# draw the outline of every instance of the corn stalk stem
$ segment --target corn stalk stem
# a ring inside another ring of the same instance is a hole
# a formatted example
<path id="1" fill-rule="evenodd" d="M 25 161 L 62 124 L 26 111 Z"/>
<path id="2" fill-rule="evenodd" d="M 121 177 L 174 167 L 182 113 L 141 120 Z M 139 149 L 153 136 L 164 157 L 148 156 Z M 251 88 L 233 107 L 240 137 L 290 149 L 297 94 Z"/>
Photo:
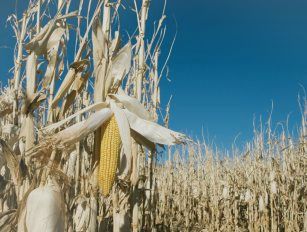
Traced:
<path id="1" fill-rule="evenodd" d="M 52 112 L 53 110 L 51 106 L 53 99 L 55 87 L 55 74 L 53 74 L 52 78 L 51 83 L 48 102 L 48 120 L 49 122 L 53 122 Z M 53 149 L 50 158 L 48 162 L 47 169 L 43 172 L 41 184 L 45 184 L 45 183 L 47 179 L 54 160 L 57 152 L 56 149 Z M 61 9 L 61 8 L 63 4 L 63 0 L 58 0 L 58 10 Z"/>
<path id="2" fill-rule="evenodd" d="M 60 9 L 63 4 L 63 0 L 58 0 L 58 9 Z"/>
<path id="3" fill-rule="evenodd" d="M 158 67 L 159 53 L 160 53 L 158 48 L 155 52 L 154 57 L 154 84 L 153 82 L 154 87 L 153 96 L 154 104 L 154 109 L 153 111 L 155 115 L 154 116 L 155 120 L 158 120 L 157 112 L 158 108 L 159 100 L 160 99 L 159 92 L 159 80 Z"/>
<path id="4" fill-rule="evenodd" d="M 138 66 L 136 84 L 136 96 L 141 103 L 142 97 L 143 80 L 145 73 L 145 44 L 144 40 L 146 27 L 146 23 L 147 15 L 149 4 L 149 0 L 143 0 L 142 2 L 141 15 L 140 19 L 138 18 L 139 31 L 139 39 L 140 47 L 138 55 Z M 137 185 L 138 180 L 139 166 L 139 148 L 136 142 L 133 142 L 132 151 L 132 161 L 133 169 L 131 178 L 133 186 L 133 193 L 132 200 L 133 198 L 132 208 L 133 206 L 132 213 L 132 228 L 133 232 L 137 232 L 139 229 L 139 207 L 138 202 L 139 196 L 138 183 Z"/>
<path id="5" fill-rule="evenodd" d="M 15 61 L 14 78 L 14 95 L 13 113 L 13 118 L 14 124 L 17 124 L 18 122 L 17 114 L 18 108 L 18 93 L 20 81 L 20 74 L 22 63 L 22 59 L 23 41 L 24 39 L 26 34 L 27 20 L 27 15 L 28 14 L 24 13 L 22 21 L 22 24 L 20 36 L 18 42 L 18 48 L 17 57 Z"/>
<path id="6" fill-rule="evenodd" d="M 25 104 L 28 105 L 33 99 L 35 92 L 36 88 L 36 84 L 37 62 L 37 58 L 36 54 L 32 51 L 28 57 L 27 64 L 27 69 L 26 76 L 27 74 L 26 93 L 26 100 Z M 35 125 L 33 112 L 29 112 L 26 119 L 27 130 L 26 141 L 26 151 L 30 150 L 33 146 L 35 142 L 35 132 L 34 123 Z M 36 31 L 37 35 L 40 31 L 41 1 L 42 0 L 39 0 L 38 3 L 37 15 L 36 22 Z"/>
<path id="7" fill-rule="evenodd" d="M 140 48 L 138 56 L 138 68 L 137 81 L 137 85 L 136 90 L 137 88 L 137 94 L 136 94 L 139 101 L 141 101 L 142 97 L 142 89 L 143 81 L 145 70 L 145 41 L 144 41 L 146 26 L 147 15 L 149 6 L 149 0 L 143 0 L 142 5 L 139 31 Z"/>
<path id="8" fill-rule="evenodd" d="M 36 28 L 37 26 L 36 30 L 38 34 L 39 33 L 41 25 L 40 19 L 41 13 L 41 6 L 42 0 L 39 0 L 38 3 L 37 18 Z"/>
<path id="9" fill-rule="evenodd" d="M 54 96 L 56 82 L 55 77 L 55 72 L 51 78 L 50 88 L 49 90 L 48 107 L 48 121 L 50 122 L 54 122 L 53 119 L 53 112 L 52 103 Z M 59 11 L 61 9 L 63 4 L 63 0 L 58 0 L 58 5 L 57 7 Z"/>

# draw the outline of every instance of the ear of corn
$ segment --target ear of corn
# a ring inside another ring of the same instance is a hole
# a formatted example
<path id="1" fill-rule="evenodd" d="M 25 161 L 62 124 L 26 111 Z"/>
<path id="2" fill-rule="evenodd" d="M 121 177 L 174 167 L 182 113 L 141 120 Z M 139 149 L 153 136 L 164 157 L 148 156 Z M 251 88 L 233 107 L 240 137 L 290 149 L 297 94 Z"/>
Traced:
<path id="1" fill-rule="evenodd" d="M 121 147 L 121 142 L 118 125 L 116 121 L 114 114 L 107 122 L 105 122 L 101 128 L 101 136 L 100 151 L 99 174 L 99 186 L 102 190 L 102 194 L 105 196 L 109 195 L 115 180 L 115 177 L 118 165 L 119 158 Z"/>

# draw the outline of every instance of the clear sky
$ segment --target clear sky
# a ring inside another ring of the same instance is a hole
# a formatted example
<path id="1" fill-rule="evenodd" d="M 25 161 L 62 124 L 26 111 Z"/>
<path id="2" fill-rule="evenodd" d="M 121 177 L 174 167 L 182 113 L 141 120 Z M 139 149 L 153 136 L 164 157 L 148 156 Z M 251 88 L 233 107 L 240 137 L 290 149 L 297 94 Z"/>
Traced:
<path id="1" fill-rule="evenodd" d="M 177 37 L 169 64 L 171 83 L 164 79 L 162 83 L 162 106 L 166 106 L 169 96 L 173 95 L 171 115 L 171 127 L 201 138 L 202 127 L 206 137 L 225 147 L 229 147 L 236 136 L 240 134 L 238 141 L 243 142 L 252 138 L 253 119 L 261 116 L 266 119 L 274 101 L 273 122 L 284 122 L 290 113 L 290 129 L 295 129 L 299 122 L 299 110 L 297 100 L 298 92 L 302 93 L 302 86 L 307 87 L 307 0 L 301 0 L 196 0 L 168 0 L 167 7 L 167 36 L 161 58 L 164 59 L 177 28 Z M 12 54 L 14 43 L 10 29 L 5 27 L 5 22 L 8 14 L 13 12 L 15 8 L 15 1 L 4 1 L 0 8 L 0 60 L 1 64 L 0 75 L 1 80 L 8 79 L 8 71 L 12 64 Z M 150 20 L 158 17 L 162 9 L 162 0 L 153 1 L 150 13 Z M 128 18 L 123 24 L 133 26 L 132 17 Z M 19 1 L 18 9 L 22 8 L 26 1 Z"/>

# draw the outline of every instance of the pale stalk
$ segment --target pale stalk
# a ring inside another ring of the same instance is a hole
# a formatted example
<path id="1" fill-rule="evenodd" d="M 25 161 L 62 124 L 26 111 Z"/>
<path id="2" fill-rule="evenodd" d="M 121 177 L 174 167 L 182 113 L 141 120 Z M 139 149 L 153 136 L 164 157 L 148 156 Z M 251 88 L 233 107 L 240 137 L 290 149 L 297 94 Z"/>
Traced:
<path id="1" fill-rule="evenodd" d="M 159 94 L 159 81 L 158 66 L 159 54 L 160 52 L 158 48 L 155 52 L 154 57 L 154 90 L 153 94 L 154 106 L 154 116 L 155 120 L 158 120 L 157 115 L 158 106 L 160 97 Z"/>
<path id="2" fill-rule="evenodd" d="M 139 28 L 139 36 L 140 48 L 138 56 L 138 65 L 136 85 L 136 95 L 137 99 L 141 102 L 142 96 L 142 88 L 145 69 L 145 43 L 144 41 L 146 25 L 147 14 L 149 5 L 149 0 L 143 0 L 142 5 L 140 22 L 138 22 Z M 133 195 L 132 200 L 133 198 L 132 223 L 132 228 L 134 232 L 139 231 L 139 213 L 138 198 L 139 200 L 137 183 L 138 181 L 138 171 L 139 173 L 138 155 L 139 149 L 137 143 L 133 140 L 132 149 L 132 157 L 133 161 L 132 162 L 133 167 L 131 179 L 134 186 Z"/>
<path id="3" fill-rule="evenodd" d="M 49 91 L 48 108 L 48 122 L 52 123 L 54 122 L 53 117 L 53 111 L 52 104 L 51 104 L 53 100 L 54 96 L 55 88 L 56 81 L 55 83 L 55 72 L 54 72 L 52 77 L 51 78 L 50 88 Z M 63 0 L 58 0 L 58 10 L 60 9 L 63 4 Z"/>
<path id="4" fill-rule="evenodd" d="M 78 188 L 80 183 L 80 168 L 81 162 L 80 164 L 81 156 L 81 143 L 79 142 L 77 142 L 76 145 L 77 158 L 75 170 L 76 171 L 75 174 L 75 192 L 78 192 Z M 80 96 L 76 97 L 78 98 L 77 111 L 80 109 L 81 101 Z M 78 115 L 76 119 L 77 123 L 81 121 L 81 115 Z"/>
<path id="5" fill-rule="evenodd" d="M 146 195 L 147 199 L 147 204 L 148 209 L 150 212 L 150 221 L 149 226 L 152 226 L 152 223 L 154 223 L 154 217 L 152 205 L 152 194 L 154 191 L 153 187 L 153 183 L 154 179 L 153 174 L 154 163 L 155 153 L 154 151 L 149 151 L 148 161 L 148 165 L 149 185 L 149 194 Z M 155 51 L 154 58 L 154 81 L 153 85 L 154 85 L 153 99 L 154 103 L 153 117 L 157 122 L 158 118 L 157 113 L 159 101 L 158 90 L 158 81 L 159 77 L 158 70 L 159 48 Z"/>
<path id="6" fill-rule="evenodd" d="M 83 160 L 81 158 L 81 142 L 77 142 L 76 145 L 77 158 L 75 172 L 75 192 L 78 192 L 78 190 L 80 183 L 80 170 L 81 162 L 79 161 Z M 75 47 L 77 47 L 77 43 L 78 39 L 81 40 L 80 27 L 81 20 L 79 17 L 78 19 L 77 34 L 76 38 L 76 42 Z M 79 111 L 81 108 L 81 100 L 82 102 L 80 95 L 77 95 L 76 98 L 77 104 L 76 109 L 77 107 L 76 111 Z M 81 15 L 82 5 L 83 5 L 83 1 L 80 1 L 78 14 Z M 78 115 L 76 119 L 76 121 L 77 123 L 81 121 L 81 115 Z"/>
<path id="7" fill-rule="evenodd" d="M 137 88 L 137 97 L 140 102 L 142 98 L 142 92 L 143 82 L 145 67 L 145 40 L 144 42 L 146 26 L 147 15 L 149 4 L 149 0 L 143 0 L 142 5 L 140 22 L 139 35 L 140 44 L 140 48 L 138 56 L 138 68 L 137 85 L 136 90 Z"/>
<path id="8" fill-rule="evenodd" d="M 42 0 L 39 0 L 38 3 L 37 18 L 37 24 L 36 26 L 37 34 L 40 30 L 41 24 L 40 18 L 41 14 L 41 6 Z"/>
<path id="9" fill-rule="evenodd" d="M 31 72 L 27 71 L 26 96 L 26 104 L 29 104 L 33 99 L 34 93 L 35 95 L 36 83 L 37 62 L 37 57 L 35 53 L 32 51 L 28 57 L 28 58 L 34 67 L 28 67 L 26 68 L 31 68 Z M 26 151 L 30 150 L 33 146 L 35 142 L 35 138 L 34 132 L 35 134 L 34 121 L 34 117 L 33 112 L 29 112 L 26 119 L 26 129 L 27 127 L 26 136 Z M 40 30 L 41 2 L 41 0 L 39 0 L 38 3 L 37 17 L 36 24 L 36 34 L 39 34 Z"/>
<path id="10" fill-rule="evenodd" d="M 63 0 L 58 0 L 58 9 L 60 9 L 63 4 Z"/>
<path id="11" fill-rule="evenodd" d="M 14 97 L 13 114 L 13 118 L 14 124 L 17 124 L 18 122 L 17 112 L 18 110 L 18 93 L 20 81 L 20 74 L 22 63 L 22 59 L 23 41 L 25 37 L 26 33 L 27 22 L 26 24 L 27 19 L 27 15 L 26 12 L 23 16 L 20 37 L 18 40 L 18 48 L 17 57 L 15 61 L 14 72 Z"/>
<path id="12" fill-rule="evenodd" d="M 55 74 L 53 74 L 53 75 L 50 86 L 48 103 L 48 121 L 53 123 L 54 122 L 52 114 L 53 110 L 52 106 L 51 108 L 51 102 L 52 104 L 55 88 Z M 50 170 L 52 167 L 53 162 L 55 158 L 57 152 L 56 149 L 54 149 L 51 154 L 50 158 L 48 162 L 47 169 L 45 169 L 42 175 L 41 185 L 44 185 L 50 172 Z M 58 0 L 58 10 L 60 9 L 63 3 L 63 0 Z"/>
<path id="13" fill-rule="evenodd" d="M 27 79 L 26 96 L 26 100 L 25 104 L 29 104 L 33 99 L 34 93 L 35 95 L 36 75 L 37 58 L 34 52 L 30 52 L 32 53 L 28 56 L 28 62 L 32 63 L 34 67 L 32 67 L 32 71 L 30 74 L 27 70 Z M 26 148 L 25 146 L 26 151 L 30 150 L 33 146 L 35 141 L 35 137 L 34 132 L 35 134 L 34 121 L 34 117 L 33 112 L 29 112 L 26 118 L 26 129 L 27 127 L 26 134 Z"/>

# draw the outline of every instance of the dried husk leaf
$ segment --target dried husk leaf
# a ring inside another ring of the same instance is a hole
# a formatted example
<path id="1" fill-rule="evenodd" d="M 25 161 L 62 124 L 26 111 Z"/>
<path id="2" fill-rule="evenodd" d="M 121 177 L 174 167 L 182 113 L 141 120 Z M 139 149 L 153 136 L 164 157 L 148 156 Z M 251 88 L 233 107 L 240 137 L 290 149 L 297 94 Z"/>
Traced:
<path id="1" fill-rule="evenodd" d="M 120 88 L 118 92 L 118 94 L 110 94 L 109 96 L 116 100 L 124 105 L 124 107 L 135 114 L 139 117 L 145 120 L 152 121 L 152 116 L 151 118 L 150 114 L 139 101 L 135 98 L 129 96 Z"/>
<path id="2" fill-rule="evenodd" d="M 58 59 L 58 57 L 59 43 L 58 46 L 54 47 L 51 51 L 49 51 L 47 56 L 48 64 L 42 84 L 43 88 L 47 88 L 50 84 L 55 75 L 57 61 Z"/>
<path id="3" fill-rule="evenodd" d="M 120 38 L 119 31 L 116 31 L 115 34 L 115 36 L 111 43 L 111 45 L 109 51 L 111 57 L 112 57 L 118 52 L 120 45 Z"/>
<path id="4" fill-rule="evenodd" d="M 153 151 L 157 148 L 156 147 L 155 143 L 154 143 L 150 141 L 146 138 L 137 132 L 133 130 L 131 130 L 131 135 L 137 143 L 147 148 L 148 150 Z"/>
<path id="5" fill-rule="evenodd" d="M 62 15 L 62 16 L 58 15 L 53 19 L 48 22 L 42 29 L 29 43 L 25 45 L 26 50 L 30 51 L 34 51 L 36 55 L 40 55 L 47 54 L 48 50 L 49 50 L 54 47 L 61 38 L 63 35 L 65 31 L 62 20 L 63 19 L 71 17 L 74 17 L 78 15 L 77 11 Z"/>
<path id="6" fill-rule="evenodd" d="M 64 107 L 62 107 L 61 116 L 65 115 L 65 114 L 69 108 L 75 101 L 77 94 L 81 93 L 81 92 L 85 86 L 91 73 L 89 72 L 88 72 L 83 75 L 81 74 L 83 73 L 78 73 L 77 72 L 76 77 L 72 86 L 72 91 L 69 93 L 64 101 Z"/>
<path id="7" fill-rule="evenodd" d="M 76 76 L 76 78 L 73 84 L 73 88 L 72 89 L 79 93 L 82 91 L 86 84 L 86 83 L 88 80 L 91 74 L 91 72 L 86 72 L 83 76 L 82 73 L 78 73 Z"/>
<path id="8" fill-rule="evenodd" d="M 125 109 L 124 111 L 126 115 L 129 122 L 131 128 L 152 142 L 155 143 L 167 145 L 174 145 L 182 143 L 187 139 L 186 136 L 180 133 L 171 130 L 161 126 L 153 122 L 152 122 L 142 119 L 136 115 Z"/>
<path id="9" fill-rule="evenodd" d="M 113 114 L 111 110 L 107 108 L 100 110 L 93 114 L 86 120 L 73 125 L 63 130 L 52 136 L 52 140 L 54 144 L 56 144 L 67 146 L 71 145 L 84 138 L 90 133 L 93 132 L 99 128 L 103 123 L 109 119 L 112 115 Z"/>
<path id="10" fill-rule="evenodd" d="M 70 68 L 57 92 L 51 104 L 51 106 L 53 109 L 56 105 L 65 94 L 66 94 L 74 80 L 76 74 L 76 70 L 72 68 Z"/>
<path id="11" fill-rule="evenodd" d="M 129 42 L 115 55 L 117 56 L 113 57 L 110 63 L 106 79 L 105 88 L 105 92 L 108 93 L 116 93 L 122 82 L 123 78 L 127 75 L 130 70 L 131 64 L 131 53 L 132 55 L 131 47 L 131 43 Z"/>
<path id="12" fill-rule="evenodd" d="M 128 160 L 130 160 L 131 154 L 131 141 L 130 126 L 125 114 L 123 111 L 123 110 L 116 106 L 115 102 L 111 101 L 110 104 L 111 109 L 113 112 L 115 116 L 118 126 L 122 143 L 123 145 L 124 152 L 128 158 Z"/>
<path id="13" fill-rule="evenodd" d="M 48 181 L 47 185 L 43 187 L 36 188 L 29 194 L 26 205 L 26 227 L 28 231 L 35 232 L 39 232 L 43 231 L 48 232 L 55 232 L 64 231 L 65 225 L 65 205 L 63 196 L 62 191 L 58 184 L 54 180 Z"/>
<path id="14" fill-rule="evenodd" d="M 56 26 L 56 20 L 54 19 L 50 21 L 42 28 L 42 29 L 29 43 L 25 45 L 26 50 L 33 51 L 34 51 L 36 55 L 41 55 L 46 53 L 47 51 L 46 46 L 47 48 L 47 43 L 50 36 L 54 30 Z"/>
<path id="15" fill-rule="evenodd" d="M 53 132 L 56 129 L 60 127 L 66 123 L 73 119 L 81 114 L 88 112 L 92 110 L 100 110 L 107 107 L 108 105 L 105 103 L 102 102 L 100 103 L 93 104 L 83 109 L 68 117 L 61 121 L 50 125 L 46 127 L 41 129 L 41 132 L 45 134 L 49 134 Z"/>
<path id="16" fill-rule="evenodd" d="M 73 126 L 68 127 L 61 131 L 57 133 L 53 136 L 51 138 L 52 143 L 58 148 L 61 148 L 66 147 L 78 141 L 78 139 L 82 139 L 83 137 L 80 133 L 85 123 L 85 121 L 84 121 L 71 125 Z"/>
<path id="17" fill-rule="evenodd" d="M 66 113 L 70 106 L 74 103 L 77 93 L 75 90 L 72 90 L 67 96 L 64 101 L 62 105 L 62 109 L 60 115 L 61 113 L 61 117 L 63 117 Z"/>
<path id="18" fill-rule="evenodd" d="M 48 40 L 46 47 L 48 53 L 53 52 L 53 50 L 57 51 L 61 40 L 64 34 L 66 29 L 65 26 L 64 22 L 61 22 L 59 21 L 57 26 L 59 27 L 55 28 L 53 32 Z"/>

